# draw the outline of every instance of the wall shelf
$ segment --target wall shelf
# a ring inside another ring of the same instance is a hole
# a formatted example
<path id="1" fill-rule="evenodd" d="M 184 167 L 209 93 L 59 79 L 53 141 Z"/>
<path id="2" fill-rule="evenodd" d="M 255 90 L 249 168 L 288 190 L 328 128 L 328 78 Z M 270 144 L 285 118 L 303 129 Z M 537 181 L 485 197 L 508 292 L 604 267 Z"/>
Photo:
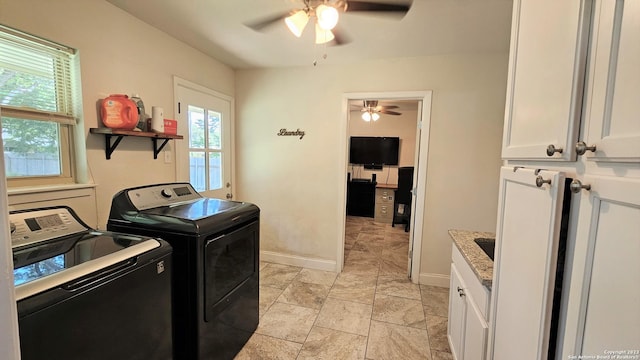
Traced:
<path id="1" fill-rule="evenodd" d="M 106 159 L 109 160 L 111 156 L 124 137 L 138 137 L 151 138 L 153 145 L 153 153 L 154 159 L 157 159 L 158 153 L 162 150 L 169 140 L 176 139 L 183 139 L 183 135 L 176 135 L 160 133 L 123 130 L 104 128 L 90 128 L 90 133 L 95 134 L 100 134 L 105 136 L 105 151 Z M 112 144 L 111 138 L 115 136 L 115 140 Z M 159 140 L 161 141 L 159 145 Z"/>

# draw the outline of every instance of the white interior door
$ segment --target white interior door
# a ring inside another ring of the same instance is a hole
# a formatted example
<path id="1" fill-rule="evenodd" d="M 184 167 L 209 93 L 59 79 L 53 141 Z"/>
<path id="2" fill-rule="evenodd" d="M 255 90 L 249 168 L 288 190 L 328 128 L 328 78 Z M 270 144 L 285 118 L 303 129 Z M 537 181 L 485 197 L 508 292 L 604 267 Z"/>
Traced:
<path id="1" fill-rule="evenodd" d="M 561 219 L 564 185 L 564 174 L 556 171 L 538 171 L 531 169 L 520 168 L 515 171 L 513 167 L 503 167 L 501 173 L 493 284 L 491 296 L 491 338 L 489 346 L 489 359 L 506 360 L 523 358 L 538 359 L 546 358 L 548 347 L 554 284 Z"/>
<path id="2" fill-rule="evenodd" d="M 184 141 L 178 142 L 176 152 L 177 180 L 190 182 L 198 192 L 207 197 L 232 199 L 233 195 L 232 188 L 232 117 L 232 99 L 227 96 L 182 80 L 177 80 L 175 87 L 178 113 L 176 115 L 179 125 L 179 133 L 186 135 Z"/>
<path id="3" fill-rule="evenodd" d="M 420 159 L 421 149 L 421 144 L 425 143 L 429 140 L 422 139 L 422 100 L 418 101 L 418 104 L 415 148 L 414 161 L 414 170 L 412 182 L 413 186 L 411 192 L 412 196 L 410 224 L 410 238 L 408 256 L 408 277 L 412 279 L 413 273 L 413 255 L 415 240 L 416 212 L 418 199 L 416 190 L 418 186 L 419 180 L 418 176 L 421 164 Z M 422 217 L 420 217 L 420 223 L 424 222 Z"/>

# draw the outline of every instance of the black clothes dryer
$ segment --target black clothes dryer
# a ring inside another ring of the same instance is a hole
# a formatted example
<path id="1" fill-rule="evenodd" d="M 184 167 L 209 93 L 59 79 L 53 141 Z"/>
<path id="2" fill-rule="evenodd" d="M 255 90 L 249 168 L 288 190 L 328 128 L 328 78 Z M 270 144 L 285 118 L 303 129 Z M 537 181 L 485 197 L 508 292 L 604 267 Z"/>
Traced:
<path id="1" fill-rule="evenodd" d="M 172 360 L 171 287 L 171 246 L 165 241 L 143 236 L 93 230 L 83 223 L 69 207 L 51 207 L 10 212 L 15 291 L 17 303 L 21 354 L 23 360 L 57 359 L 74 360 L 149 359 Z"/>
<path id="2" fill-rule="evenodd" d="M 114 196 L 107 229 L 163 238 L 173 246 L 173 293 L 174 359 L 233 359 L 257 328 L 259 317 L 259 208 L 253 204 L 202 197 L 189 183 L 170 183 L 144 186 L 122 190 Z"/>

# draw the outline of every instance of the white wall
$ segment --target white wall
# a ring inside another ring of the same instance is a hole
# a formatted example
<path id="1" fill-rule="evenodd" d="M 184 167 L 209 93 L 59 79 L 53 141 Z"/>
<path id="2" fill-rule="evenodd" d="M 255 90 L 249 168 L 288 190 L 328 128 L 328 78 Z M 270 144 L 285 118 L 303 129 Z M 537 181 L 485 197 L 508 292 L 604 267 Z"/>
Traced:
<path id="1" fill-rule="evenodd" d="M 263 251 L 291 255 L 310 260 L 336 261 L 339 212 L 344 212 L 336 205 L 343 201 L 338 190 L 345 172 L 339 165 L 340 145 L 347 143 L 341 136 L 342 97 L 343 93 L 422 90 L 433 90 L 426 202 L 420 271 L 426 278 L 449 275 L 451 241 L 446 231 L 451 228 L 494 231 L 496 222 L 498 182 L 508 54 L 471 54 L 371 61 L 347 66 L 326 66 L 238 71 L 236 77 L 237 123 L 236 127 L 237 165 L 239 198 L 256 203 L 262 210 L 261 242 Z M 305 139 L 275 136 L 280 128 L 299 129 L 306 131 Z"/>
<path id="2" fill-rule="evenodd" d="M 348 136 L 376 136 L 399 137 L 400 141 L 398 165 L 394 166 L 384 166 L 382 170 L 365 170 L 362 165 L 350 165 L 347 171 L 351 173 L 353 178 L 360 178 L 371 179 L 372 174 L 376 174 L 378 183 L 397 184 L 398 167 L 409 166 L 414 166 L 415 158 L 415 151 L 418 113 L 414 110 L 402 111 L 402 115 L 392 115 L 380 114 L 380 119 L 375 122 L 366 122 L 362 120 L 360 111 L 350 111 Z"/>
<path id="3" fill-rule="evenodd" d="M 101 126 L 97 108 L 97 101 L 112 93 L 139 94 L 150 114 L 151 105 L 163 106 L 167 118 L 174 114 L 172 75 L 175 75 L 231 96 L 234 94 L 234 71 L 227 66 L 180 42 L 160 31 L 136 19 L 104 0 L 19 0 L 0 0 L 0 23 L 76 48 L 80 51 L 84 115 L 88 163 L 91 174 L 96 184 L 94 214 L 85 218 L 97 219 L 97 224 L 88 224 L 105 229 L 112 197 L 120 189 L 137 185 L 175 181 L 175 163 L 165 164 L 161 153 L 157 161 L 153 159 L 151 140 L 144 138 L 124 138 L 110 160 L 106 160 L 104 151 L 105 141 L 104 136 L 88 134 L 89 128 Z M 163 151 L 175 151 L 175 147 L 171 141 Z M 48 194 L 40 194 L 45 200 Z"/>

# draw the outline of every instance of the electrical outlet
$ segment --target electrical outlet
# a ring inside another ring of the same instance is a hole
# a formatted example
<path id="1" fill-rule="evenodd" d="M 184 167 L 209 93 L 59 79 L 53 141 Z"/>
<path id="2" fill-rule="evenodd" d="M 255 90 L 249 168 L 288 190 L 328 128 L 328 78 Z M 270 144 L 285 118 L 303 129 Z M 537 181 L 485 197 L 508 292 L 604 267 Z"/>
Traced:
<path id="1" fill-rule="evenodd" d="M 164 154 L 164 162 L 167 164 L 172 163 L 172 152 L 170 151 L 165 151 Z"/>

